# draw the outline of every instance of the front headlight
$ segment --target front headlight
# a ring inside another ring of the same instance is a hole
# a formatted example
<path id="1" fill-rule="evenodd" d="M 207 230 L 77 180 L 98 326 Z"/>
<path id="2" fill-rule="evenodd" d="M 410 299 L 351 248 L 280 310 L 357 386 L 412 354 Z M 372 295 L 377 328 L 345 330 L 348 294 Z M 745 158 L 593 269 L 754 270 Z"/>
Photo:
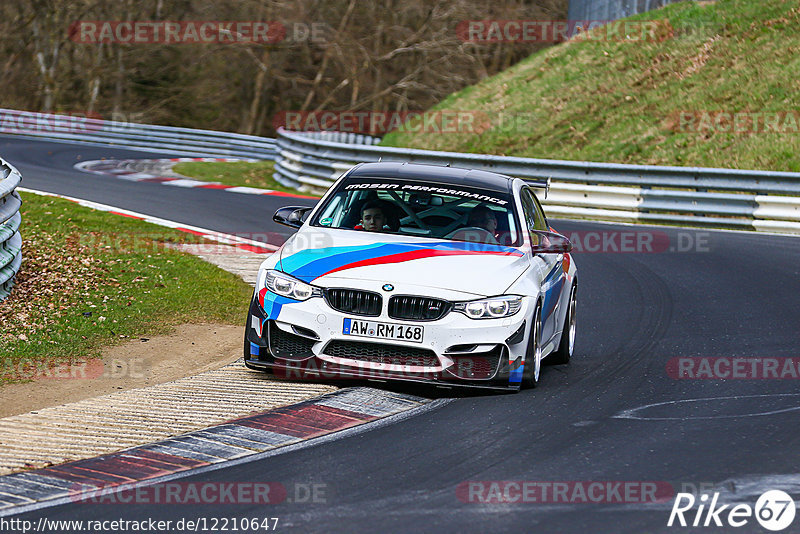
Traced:
<path id="1" fill-rule="evenodd" d="M 455 303 L 452 310 L 462 313 L 472 319 L 490 319 L 507 317 L 515 314 L 520 310 L 523 297 L 514 295 L 507 295 L 472 301 Z"/>
<path id="2" fill-rule="evenodd" d="M 280 295 L 296 300 L 303 301 L 315 296 L 322 296 L 322 289 L 310 285 L 282 272 L 274 270 L 270 270 L 266 272 L 265 281 L 265 286 L 268 290 Z"/>

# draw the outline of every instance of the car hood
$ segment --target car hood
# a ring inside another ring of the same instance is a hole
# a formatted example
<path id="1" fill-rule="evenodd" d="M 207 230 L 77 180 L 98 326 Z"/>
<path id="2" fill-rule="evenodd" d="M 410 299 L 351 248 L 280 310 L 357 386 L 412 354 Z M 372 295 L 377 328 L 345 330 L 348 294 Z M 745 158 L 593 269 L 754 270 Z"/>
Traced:
<path id="1" fill-rule="evenodd" d="M 371 281 L 391 284 L 398 287 L 417 286 L 461 292 L 469 295 L 490 296 L 501 294 L 530 266 L 527 257 L 519 249 L 507 246 L 471 243 L 337 229 L 311 228 L 306 227 L 290 238 L 280 250 L 279 269 L 308 283 L 324 287 L 339 286 L 346 280 Z"/>

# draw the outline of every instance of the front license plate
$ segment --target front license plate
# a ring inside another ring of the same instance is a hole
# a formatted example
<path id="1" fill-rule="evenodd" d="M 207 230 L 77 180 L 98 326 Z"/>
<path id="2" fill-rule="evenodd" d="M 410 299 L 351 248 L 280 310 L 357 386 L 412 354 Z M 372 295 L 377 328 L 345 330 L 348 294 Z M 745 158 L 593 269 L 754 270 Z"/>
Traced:
<path id="1" fill-rule="evenodd" d="M 410 326 L 399 324 L 376 322 L 357 319 L 345 318 L 343 326 L 343 334 L 353 336 L 368 337 L 382 339 L 400 340 L 412 342 L 421 343 L 423 339 L 424 326 Z"/>

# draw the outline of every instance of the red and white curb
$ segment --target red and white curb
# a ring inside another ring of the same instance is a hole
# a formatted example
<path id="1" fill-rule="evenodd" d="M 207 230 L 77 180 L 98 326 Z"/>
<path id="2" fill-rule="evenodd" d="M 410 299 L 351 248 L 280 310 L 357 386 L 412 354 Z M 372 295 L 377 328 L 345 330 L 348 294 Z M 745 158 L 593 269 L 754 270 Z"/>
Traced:
<path id="1" fill-rule="evenodd" d="M 81 206 L 122 216 L 174 229 L 183 232 L 192 234 L 214 242 L 230 245 L 242 250 L 253 253 L 271 253 L 278 249 L 278 246 L 230 234 L 223 233 L 195 226 L 168 220 L 116 207 L 90 201 L 48 192 L 18 187 L 17 190 L 26 193 L 59 198 L 73 202 Z"/>
<path id="2" fill-rule="evenodd" d="M 415 396 L 363 387 L 335 391 L 318 398 L 252 415 L 162 441 L 97 457 L 0 477 L 0 517 L 64 503 L 83 501 L 88 494 L 93 497 L 129 490 L 133 487 L 154 484 L 201 472 L 255 460 L 290 449 L 278 449 L 388 418 L 404 418 L 446 403 Z M 362 430 L 369 430 L 372 426 L 368 425 Z"/>
<path id="3" fill-rule="evenodd" d="M 111 176 L 128 181 L 155 183 L 177 187 L 221 190 L 234 193 L 302 198 L 317 198 L 312 196 L 300 195 L 266 189 L 241 186 L 232 186 L 214 182 L 196 180 L 174 173 L 171 169 L 175 164 L 183 162 L 252 162 L 257 160 L 234 158 L 171 158 L 165 159 L 90 160 L 78 163 L 73 167 L 87 173 Z"/>

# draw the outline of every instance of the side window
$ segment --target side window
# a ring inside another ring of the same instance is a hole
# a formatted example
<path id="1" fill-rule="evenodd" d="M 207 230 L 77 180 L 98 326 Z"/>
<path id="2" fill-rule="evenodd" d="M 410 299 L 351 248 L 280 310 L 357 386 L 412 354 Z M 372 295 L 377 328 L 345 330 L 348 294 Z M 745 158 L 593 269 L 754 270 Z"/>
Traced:
<path id="1" fill-rule="evenodd" d="M 530 234 L 532 245 L 538 245 L 540 238 L 539 234 L 534 234 L 533 231 L 548 231 L 548 227 L 541 208 L 535 196 L 527 189 L 521 190 L 521 197 L 524 215 L 527 228 Z"/>
<path id="2" fill-rule="evenodd" d="M 536 230 L 549 231 L 549 227 L 545 217 L 544 212 L 538 199 L 533 193 L 530 193 L 533 198 L 534 204 L 536 211 Z"/>
<path id="3" fill-rule="evenodd" d="M 523 189 L 521 196 L 527 224 L 529 230 L 549 231 L 549 229 L 542 208 L 534 194 L 529 189 Z"/>
<path id="4" fill-rule="evenodd" d="M 530 193 L 527 189 L 523 189 L 521 193 L 521 199 L 526 226 L 529 231 L 536 230 L 536 208 L 532 197 Z"/>

